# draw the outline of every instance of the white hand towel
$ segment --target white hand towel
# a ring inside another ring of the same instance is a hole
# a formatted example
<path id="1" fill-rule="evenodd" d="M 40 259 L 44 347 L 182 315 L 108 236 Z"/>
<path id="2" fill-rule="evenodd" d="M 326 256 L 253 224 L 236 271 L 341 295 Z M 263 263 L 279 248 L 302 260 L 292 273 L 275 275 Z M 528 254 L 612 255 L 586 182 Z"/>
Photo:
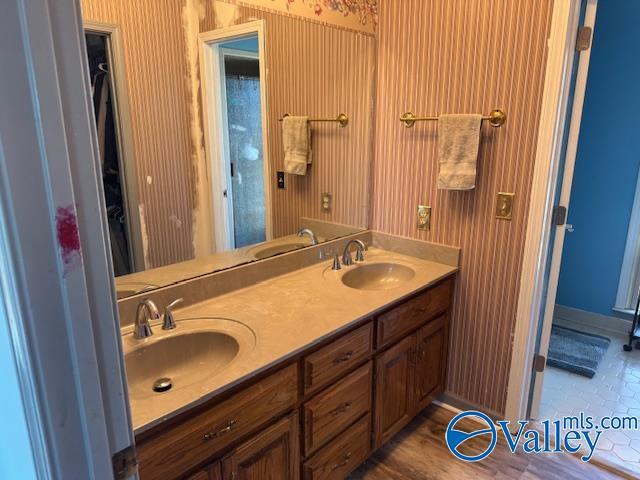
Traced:
<path id="1" fill-rule="evenodd" d="M 475 188 L 477 159 L 478 155 L 480 139 L 482 116 L 473 114 L 467 115 L 441 115 L 438 120 L 438 147 L 439 163 L 438 188 L 452 190 L 469 190 Z"/>
<path id="2" fill-rule="evenodd" d="M 308 117 L 296 116 L 286 116 L 283 120 L 283 128 L 284 163 L 285 172 L 291 174 L 302 175 L 306 175 L 307 165 L 311 164 L 311 138 Z"/>

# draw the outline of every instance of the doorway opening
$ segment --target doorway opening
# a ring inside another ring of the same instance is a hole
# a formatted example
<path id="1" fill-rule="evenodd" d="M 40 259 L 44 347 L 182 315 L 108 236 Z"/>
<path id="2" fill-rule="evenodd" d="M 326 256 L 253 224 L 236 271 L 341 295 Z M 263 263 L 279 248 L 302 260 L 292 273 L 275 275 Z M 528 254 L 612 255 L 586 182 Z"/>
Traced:
<path id="1" fill-rule="evenodd" d="M 260 65 L 257 36 L 251 36 L 246 39 L 220 43 L 221 67 L 221 85 L 224 90 L 223 101 L 223 109 L 227 119 L 223 123 L 224 133 L 228 146 L 226 158 L 227 168 L 228 202 L 229 214 L 232 219 L 232 248 L 238 248 L 266 241 L 263 151 L 261 111 L 260 74 Z"/>
<path id="2" fill-rule="evenodd" d="M 108 222 L 109 234 L 113 267 L 115 276 L 128 274 L 134 271 L 130 238 L 130 231 L 127 222 L 124 180 L 122 172 L 122 159 L 118 147 L 116 125 L 116 116 L 113 99 L 113 83 L 111 79 L 109 56 L 107 48 L 107 36 L 99 33 L 85 33 L 94 111 L 97 132 L 106 211 Z"/>
<path id="3" fill-rule="evenodd" d="M 121 33 L 117 25 L 98 22 L 84 22 L 85 41 L 90 79 L 96 129 L 105 203 L 113 268 L 116 277 L 140 271 L 146 268 L 139 209 L 137 177 L 133 151 L 133 141 Z"/>
<path id="4" fill-rule="evenodd" d="M 640 349 L 628 349 L 633 314 L 638 304 L 640 271 L 640 141 L 634 119 L 640 114 L 640 68 L 637 62 L 627 62 L 630 45 L 640 42 L 640 29 L 631 19 L 640 15 L 640 6 L 629 3 L 600 2 L 589 57 L 577 67 L 582 91 L 576 94 L 567 145 L 565 170 L 560 181 L 559 204 L 568 209 L 567 222 L 555 220 L 561 226 L 551 249 L 545 312 L 539 331 L 539 346 L 530 405 L 531 416 L 537 420 L 590 417 L 601 434 L 594 451 L 593 459 L 640 476 Z M 602 109 L 607 110 L 614 122 L 603 122 Z M 595 18 L 595 7 L 587 7 L 586 17 Z"/>
<path id="5" fill-rule="evenodd" d="M 247 23 L 200 34 L 201 67 L 203 82 L 202 90 L 205 131 L 206 153 L 211 174 L 209 187 L 211 194 L 211 214 L 216 251 L 226 251 L 272 240 L 270 208 L 270 171 L 268 155 L 266 105 L 266 69 L 264 53 L 264 28 L 262 20 Z"/>

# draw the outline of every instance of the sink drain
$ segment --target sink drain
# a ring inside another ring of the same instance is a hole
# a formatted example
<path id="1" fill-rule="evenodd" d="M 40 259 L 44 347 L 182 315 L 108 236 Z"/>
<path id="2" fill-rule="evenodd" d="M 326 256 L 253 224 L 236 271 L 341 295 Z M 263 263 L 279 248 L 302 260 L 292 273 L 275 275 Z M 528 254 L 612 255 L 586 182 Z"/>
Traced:
<path id="1" fill-rule="evenodd" d="M 153 390 L 156 392 L 165 392 L 171 389 L 172 387 L 172 380 L 169 378 L 164 377 L 155 381 L 153 385 Z"/>

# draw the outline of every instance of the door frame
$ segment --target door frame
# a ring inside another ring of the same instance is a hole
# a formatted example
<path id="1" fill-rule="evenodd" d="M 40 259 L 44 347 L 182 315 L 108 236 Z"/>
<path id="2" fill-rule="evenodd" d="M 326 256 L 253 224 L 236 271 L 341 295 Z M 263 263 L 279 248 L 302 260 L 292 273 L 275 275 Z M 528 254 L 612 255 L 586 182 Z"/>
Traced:
<path id="1" fill-rule="evenodd" d="M 128 241 L 128 247 L 133 269 L 132 274 L 146 269 L 144 246 L 140 217 L 139 204 L 138 177 L 136 165 L 132 126 L 122 34 L 120 25 L 89 20 L 84 20 L 83 25 L 86 33 L 101 35 L 106 37 L 109 68 L 115 124 L 117 145 L 120 163 L 122 167 L 121 176 L 123 180 L 127 232 L 129 236 Z"/>
<path id="2" fill-rule="evenodd" d="M 530 406 L 534 406 L 533 363 L 538 350 L 546 353 L 548 346 L 565 231 L 565 225 L 555 226 L 552 221 L 557 189 L 560 185 L 560 172 L 568 114 L 572 111 L 566 148 L 564 170 L 561 188 L 560 205 L 568 206 L 579 135 L 591 49 L 580 52 L 572 106 L 570 103 L 577 31 L 580 26 L 582 0 L 562 0 L 554 3 L 537 148 L 528 218 L 521 277 L 505 411 L 505 417 L 511 421 L 528 418 Z M 598 0 L 585 0 L 586 9 L 583 25 L 594 28 Z M 553 228 L 556 228 L 555 239 L 551 242 Z M 551 257 L 550 270 L 545 269 Z M 541 385 L 542 379 L 540 375 L 537 384 Z M 542 334 L 538 343 L 538 331 Z M 539 397 L 539 385 L 535 393 Z"/>
<path id="3" fill-rule="evenodd" d="M 0 116 L 0 240 L 1 246 L 0 293 L 7 308 L 9 331 L 36 468 L 41 478 L 80 478 L 113 479 L 112 456 L 134 444 L 110 252 L 99 157 L 87 65 L 87 56 L 79 0 L 6 0 L 0 20 L 0 38 L 4 47 L 0 53 L 0 97 L 8 115 Z"/>
<path id="4" fill-rule="evenodd" d="M 268 136 L 269 127 L 267 114 L 268 110 L 266 90 L 267 74 L 264 20 L 258 20 L 229 27 L 217 29 L 199 34 L 200 69 L 202 82 L 203 121 L 207 167 L 210 173 L 208 186 L 211 193 L 210 207 L 212 211 L 216 251 L 233 249 L 233 220 L 229 214 L 229 195 L 224 202 L 214 201 L 224 197 L 223 192 L 231 190 L 226 180 L 230 177 L 229 167 L 226 160 L 229 154 L 224 131 L 226 116 L 223 89 L 218 88 L 221 76 L 221 64 L 220 43 L 257 35 L 258 39 L 258 53 L 260 61 L 260 85 L 263 135 L 262 140 L 264 177 L 266 239 L 270 241 L 273 237 L 271 195 L 271 171 Z M 225 175 L 220 174 L 224 171 Z"/>

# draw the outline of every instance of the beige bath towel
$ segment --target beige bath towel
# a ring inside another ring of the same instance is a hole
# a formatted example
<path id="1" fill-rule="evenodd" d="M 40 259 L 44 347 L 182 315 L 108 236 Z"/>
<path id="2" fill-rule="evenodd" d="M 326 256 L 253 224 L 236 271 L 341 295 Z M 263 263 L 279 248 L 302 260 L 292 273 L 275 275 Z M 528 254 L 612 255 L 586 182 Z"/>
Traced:
<path id="1" fill-rule="evenodd" d="M 306 175 L 307 165 L 311 164 L 311 138 L 308 117 L 296 116 L 286 116 L 283 120 L 283 143 L 285 156 L 284 159 L 285 172 L 291 174 L 302 175 Z"/>
<path id="2" fill-rule="evenodd" d="M 438 188 L 452 190 L 469 190 L 475 188 L 477 159 L 478 155 L 482 119 L 481 115 L 469 114 L 471 115 L 440 115 L 438 122 L 438 145 L 439 165 Z"/>

